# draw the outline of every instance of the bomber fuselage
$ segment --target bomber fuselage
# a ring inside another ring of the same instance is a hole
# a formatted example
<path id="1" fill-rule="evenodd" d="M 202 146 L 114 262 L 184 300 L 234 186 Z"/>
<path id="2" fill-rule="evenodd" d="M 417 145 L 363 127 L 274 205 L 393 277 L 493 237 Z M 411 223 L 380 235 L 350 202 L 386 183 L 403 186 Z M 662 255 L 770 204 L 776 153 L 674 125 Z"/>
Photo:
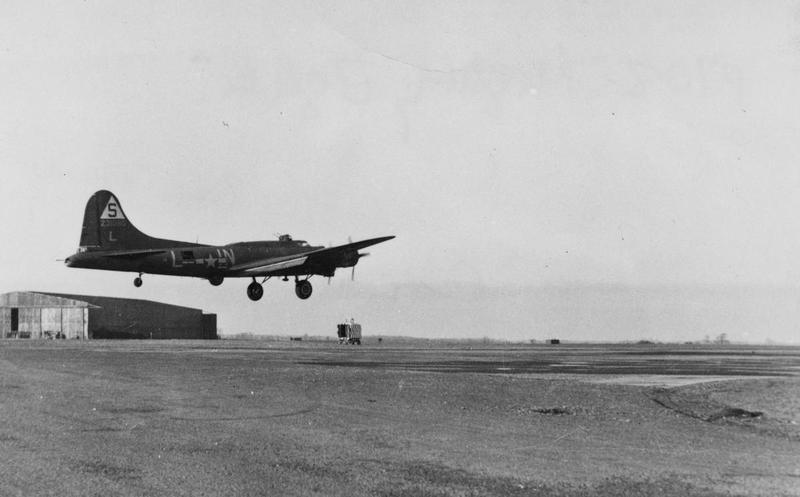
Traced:
<path id="1" fill-rule="evenodd" d="M 155 250 L 150 255 L 126 255 L 125 251 L 87 250 L 81 251 L 68 257 L 64 263 L 70 267 L 208 278 L 215 276 L 258 276 L 257 271 L 232 270 L 232 268 L 246 268 L 248 264 L 267 259 L 279 261 L 283 258 L 290 258 L 324 248 L 320 246 L 312 246 L 302 241 L 256 241 L 252 242 L 240 242 L 221 246 L 201 245 L 193 245 Z M 341 257 L 329 264 L 306 265 L 303 269 L 291 268 L 269 271 L 273 275 L 320 274 L 326 276 L 332 275 L 336 267 L 348 267 L 353 265 L 355 260 L 349 262 L 347 257 Z"/>

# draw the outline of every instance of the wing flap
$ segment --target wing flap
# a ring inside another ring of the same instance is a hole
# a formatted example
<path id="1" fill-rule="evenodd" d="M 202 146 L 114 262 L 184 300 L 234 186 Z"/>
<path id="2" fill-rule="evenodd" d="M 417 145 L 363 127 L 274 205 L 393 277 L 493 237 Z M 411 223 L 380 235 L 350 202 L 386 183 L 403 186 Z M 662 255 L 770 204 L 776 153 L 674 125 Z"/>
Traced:
<path id="1" fill-rule="evenodd" d="M 307 254 L 299 257 L 295 257 L 286 260 L 275 262 L 266 262 L 270 260 L 259 261 L 241 266 L 235 266 L 230 270 L 245 275 L 262 275 L 270 272 L 279 271 L 293 267 L 299 266 L 305 263 L 307 259 Z"/>

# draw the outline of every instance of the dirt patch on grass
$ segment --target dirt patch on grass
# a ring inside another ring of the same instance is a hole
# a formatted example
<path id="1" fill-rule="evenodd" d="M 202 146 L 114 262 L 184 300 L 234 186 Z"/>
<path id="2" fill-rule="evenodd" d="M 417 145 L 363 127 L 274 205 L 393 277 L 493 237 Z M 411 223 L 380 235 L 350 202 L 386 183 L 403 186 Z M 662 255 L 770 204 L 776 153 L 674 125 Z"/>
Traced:
<path id="1" fill-rule="evenodd" d="M 666 408 L 690 417 L 711 423 L 727 423 L 756 431 L 762 434 L 794 440 L 800 440 L 800 426 L 795 418 L 798 412 L 793 410 L 800 394 L 800 387 L 797 381 L 786 379 L 773 379 L 763 380 L 749 379 L 736 382 L 705 383 L 670 389 L 662 388 L 653 390 L 650 395 L 653 401 Z"/>
<path id="2" fill-rule="evenodd" d="M 102 411 L 109 413 L 116 414 L 146 414 L 162 412 L 166 410 L 165 408 L 153 406 L 144 406 L 140 407 L 122 407 L 106 408 L 102 408 Z"/>
<path id="3" fill-rule="evenodd" d="M 0 443 L 7 443 L 16 442 L 20 439 L 18 437 L 5 433 L 0 433 Z"/>
<path id="4" fill-rule="evenodd" d="M 749 411 L 744 409 L 732 407 L 726 407 L 712 414 L 706 420 L 711 421 L 729 419 L 742 419 L 759 418 L 763 416 L 763 412 L 757 411 Z"/>
<path id="5" fill-rule="evenodd" d="M 737 380 L 743 378 L 740 376 L 693 376 L 671 375 L 624 375 L 618 376 L 592 378 L 588 378 L 583 380 L 590 383 L 605 384 L 612 384 L 636 386 L 642 386 L 670 388 L 702 383 Z"/>
<path id="6" fill-rule="evenodd" d="M 656 479 L 645 478 L 641 479 L 614 477 L 604 479 L 595 484 L 550 483 L 513 478 L 482 475 L 427 462 L 417 461 L 392 470 L 391 481 L 380 485 L 374 494 L 384 497 L 450 496 L 454 495 L 470 497 L 498 496 L 555 497 L 609 497 L 626 496 L 649 497 L 689 496 L 700 497 L 729 497 L 737 495 L 690 483 L 678 476 Z"/>
<path id="7" fill-rule="evenodd" d="M 541 493 L 542 490 L 552 490 L 549 486 L 541 485 L 534 489 L 531 484 L 526 488 L 525 482 L 511 478 L 504 478 L 473 474 L 460 469 L 449 468 L 444 465 L 421 461 L 413 461 L 399 467 L 392 468 L 389 472 L 391 480 L 380 485 L 376 490 L 375 494 L 384 497 L 446 496 L 454 495 L 473 496 L 496 496 L 553 495 L 552 493 Z"/>
<path id="8" fill-rule="evenodd" d="M 103 477 L 118 482 L 129 482 L 141 479 L 140 471 L 134 468 L 116 465 L 106 462 L 94 460 L 75 464 L 74 469 L 86 474 Z"/>

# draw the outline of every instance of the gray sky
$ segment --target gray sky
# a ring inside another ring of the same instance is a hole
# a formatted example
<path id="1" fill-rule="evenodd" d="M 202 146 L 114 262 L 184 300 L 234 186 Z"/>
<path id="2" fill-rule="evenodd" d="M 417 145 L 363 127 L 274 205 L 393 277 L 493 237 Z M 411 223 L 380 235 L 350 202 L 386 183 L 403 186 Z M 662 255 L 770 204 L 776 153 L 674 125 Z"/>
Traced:
<path id="1" fill-rule="evenodd" d="M 152 277 L 136 292 L 125 274 L 68 269 L 52 260 L 72 253 L 77 246 L 84 203 L 96 189 L 116 192 L 130 219 L 149 235 L 211 243 L 269 239 L 278 231 L 320 244 L 391 234 L 399 238 L 371 249 L 373 256 L 359 264 L 355 284 L 342 272 L 328 291 L 321 279 L 303 312 L 323 320 L 313 309 L 315 299 L 333 298 L 345 285 L 447 284 L 454 281 L 482 286 L 574 285 L 796 287 L 800 277 L 800 139 L 800 2 L 563 2 L 332 2 L 327 6 L 312 2 L 87 2 L 4 2 L 0 10 L 0 214 L 6 263 L 0 274 L 0 291 L 35 289 L 133 296 L 213 308 L 209 294 L 237 297 L 216 311 L 235 329 L 245 321 L 223 316 L 251 304 L 244 295 L 245 280 L 228 281 L 218 290 L 201 281 Z M 300 312 L 282 297 L 254 312 L 252 319 L 274 320 L 274 307 Z M 289 286 L 274 291 L 295 298 Z"/>

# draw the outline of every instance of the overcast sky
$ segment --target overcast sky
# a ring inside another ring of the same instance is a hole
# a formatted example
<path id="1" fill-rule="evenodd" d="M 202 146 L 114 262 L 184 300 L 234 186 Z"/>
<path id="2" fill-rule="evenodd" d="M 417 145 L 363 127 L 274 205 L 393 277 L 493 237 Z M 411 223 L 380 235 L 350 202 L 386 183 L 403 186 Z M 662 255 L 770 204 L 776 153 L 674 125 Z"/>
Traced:
<path id="1" fill-rule="evenodd" d="M 444 284 L 455 281 L 486 286 L 564 285 L 797 287 L 800 271 L 800 2 L 675 1 L 363 2 L 88 2 L 5 2 L 0 8 L 0 205 L 4 263 L 0 275 L 0 291 L 42 289 L 170 300 L 162 287 L 181 294 L 181 304 L 207 303 L 206 293 L 225 291 L 246 306 L 245 281 L 228 281 L 219 290 L 197 281 L 152 276 L 135 292 L 127 275 L 66 268 L 53 260 L 67 256 L 77 248 L 84 205 L 94 190 L 113 190 L 136 227 L 153 236 L 213 243 L 268 239 L 285 232 L 318 245 L 391 234 L 398 238 L 370 249 L 373 256 L 359 263 L 355 285 Z M 332 288 L 349 282 L 344 270 Z"/>

